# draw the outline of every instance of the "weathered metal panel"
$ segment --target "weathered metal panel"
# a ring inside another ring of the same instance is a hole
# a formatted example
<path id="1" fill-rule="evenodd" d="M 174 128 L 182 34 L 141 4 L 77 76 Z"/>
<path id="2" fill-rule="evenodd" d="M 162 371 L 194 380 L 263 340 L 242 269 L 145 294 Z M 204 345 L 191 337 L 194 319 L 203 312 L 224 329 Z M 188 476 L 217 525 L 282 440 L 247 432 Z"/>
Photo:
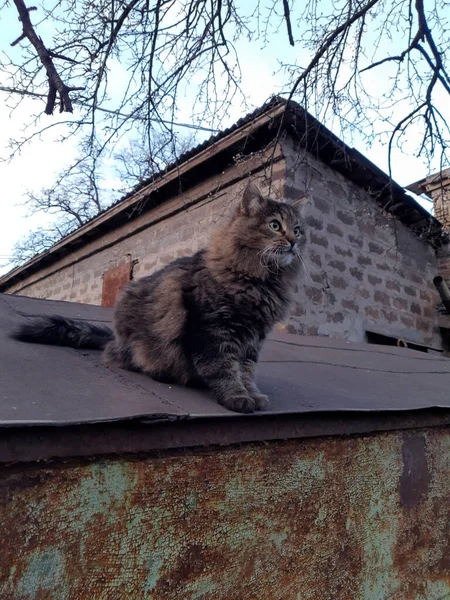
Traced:
<path id="1" fill-rule="evenodd" d="M 130 257 L 127 261 L 112 268 L 106 271 L 103 276 L 102 303 L 102 307 L 114 307 L 117 298 L 120 292 L 123 288 L 131 280 L 131 260 Z"/>
<path id="2" fill-rule="evenodd" d="M 83 464 L 36 465 L 1 469 L 0 516 L 1 527 L 0 596 L 3 600 L 138 600 L 142 599 L 275 600 L 301 599 L 316 600 L 436 600 L 450 596 L 450 433 L 447 427 L 405 433 L 395 432 L 362 437 L 280 442 L 158 457 L 103 459 Z"/>

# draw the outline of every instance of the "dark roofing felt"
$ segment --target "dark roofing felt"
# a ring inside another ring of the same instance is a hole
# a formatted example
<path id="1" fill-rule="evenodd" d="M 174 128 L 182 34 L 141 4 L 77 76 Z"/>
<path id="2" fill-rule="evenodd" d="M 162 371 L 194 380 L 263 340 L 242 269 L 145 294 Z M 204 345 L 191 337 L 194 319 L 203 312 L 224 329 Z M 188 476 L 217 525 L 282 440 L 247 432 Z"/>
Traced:
<path id="1" fill-rule="evenodd" d="M 271 412 L 246 416 L 232 413 L 220 406 L 205 392 L 155 382 L 146 376 L 102 366 L 100 352 L 27 344 L 9 339 L 7 335 L 20 321 L 33 315 L 55 313 L 99 323 L 110 323 L 112 310 L 99 307 L 5 295 L 0 296 L 0 460 L 25 460 L 53 456 L 98 453 L 100 443 L 103 452 L 142 450 L 141 436 L 150 436 L 146 443 L 153 447 L 173 447 L 297 436 L 353 432 L 352 427 L 343 424 L 349 412 L 367 423 L 354 431 L 401 427 L 397 411 L 407 411 L 409 422 L 416 426 L 425 424 L 423 413 L 409 414 L 422 408 L 429 417 L 432 408 L 450 409 L 450 359 L 401 348 L 357 344 L 326 338 L 275 335 L 266 343 L 258 374 L 259 386 L 272 397 Z M 439 412 L 439 422 L 450 422 L 450 411 Z M 122 442 L 112 443 L 111 436 L 122 434 Z M 87 440 L 85 435 L 96 430 L 96 434 Z M 376 419 L 368 420 L 369 413 L 376 413 Z"/>

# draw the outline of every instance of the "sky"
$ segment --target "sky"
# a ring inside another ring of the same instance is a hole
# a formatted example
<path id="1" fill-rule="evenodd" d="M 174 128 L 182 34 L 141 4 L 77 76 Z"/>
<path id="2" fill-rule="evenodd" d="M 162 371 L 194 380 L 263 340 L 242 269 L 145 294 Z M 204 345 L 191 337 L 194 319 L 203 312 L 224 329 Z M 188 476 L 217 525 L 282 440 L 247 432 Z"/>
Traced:
<path id="1" fill-rule="evenodd" d="M 73 160 L 77 152 L 77 141 L 73 139 L 60 143 L 56 141 L 61 131 L 52 130 L 23 148 L 20 154 L 9 160 L 10 152 L 8 143 L 30 120 L 30 115 L 42 113 L 44 105 L 42 100 L 25 99 L 13 113 L 6 104 L 6 94 L 0 92 L 0 180 L 2 184 L 0 231 L 0 274 L 8 271 L 11 267 L 8 263 L 14 244 L 29 231 L 45 224 L 49 220 L 48 216 L 27 217 L 27 209 L 23 205 L 26 190 L 38 192 L 53 182 L 56 174 Z M 256 108 L 281 89 L 284 77 L 278 72 L 278 60 L 287 62 L 302 61 L 297 48 L 291 48 L 287 42 L 284 29 L 272 38 L 272 43 L 263 49 L 260 42 L 237 41 L 237 48 L 240 55 L 242 75 L 242 88 L 250 108 Z M 393 164 L 393 178 L 403 186 L 430 174 L 425 161 L 412 155 L 397 152 Z M 360 137 L 356 136 L 352 139 L 343 139 L 351 146 L 355 147 L 383 170 L 387 172 L 387 147 L 377 136 L 369 148 Z M 10 3 L 2 11 L 0 23 L 0 46 L 5 40 L 12 41 L 20 32 L 14 5 Z M 226 128 L 243 116 L 243 108 L 237 101 L 229 111 L 223 123 Z M 48 116 L 41 114 L 39 121 L 41 126 L 63 119 L 59 116 Z M 377 89 L 377 78 L 384 77 L 384 72 L 370 73 L 370 85 Z M 116 74 L 113 79 L 120 92 L 120 78 L 121 65 L 115 64 Z M 189 122 L 190 114 L 187 106 L 186 112 L 181 111 L 179 121 Z M 198 134 L 197 143 L 210 134 Z M 429 203 L 423 202 L 425 208 L 430 208 Z M 5 85 L 5 81 L 0 81 L 0 85 Z M 207 128 L 211 123 L 203 123 Z M 113 90 L 112 97 L 117 92 Z"/>

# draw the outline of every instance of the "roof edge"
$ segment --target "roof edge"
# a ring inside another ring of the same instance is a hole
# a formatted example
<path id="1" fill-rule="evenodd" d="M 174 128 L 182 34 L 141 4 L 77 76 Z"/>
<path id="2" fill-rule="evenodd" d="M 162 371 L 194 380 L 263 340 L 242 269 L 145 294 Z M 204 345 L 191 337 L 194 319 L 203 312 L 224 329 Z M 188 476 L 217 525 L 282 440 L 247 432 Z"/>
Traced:
<path id="1" fill-rule="evenodd" d="M 150 181 L 136 187 L 111 206 L 100 213 L 74 231 L 65 236 L 46 251 L 42 252 L 0 277 L 0 293 L 12 284 L 10 280 L 23 279 L 23 274 L 31 268 L 38 266 L 42 261 L 55 254 L 55 262 L 60 258 L 59 253 L 70 244 L 75 242 L 106 221 L 126 211 L 130 210 L 145 198 L 159 190 L 175 179 L 186 174 L 205 160 L 209 160 L 218 153 L 230 148 L 243 139 L 261 128 L 282 118 L 288 106 L 288 102 L 282 98 L 274 97 L 256 111 L 260 113 L 254 119 L 247 121 L 248 117 L 243 118 L 230 128 L 231 131 L 226 130 L 203 143 L 198 148 L 202 147 L 198 152 L 194 149 L 183 155 L 174 163 L 159 173 L 152 177 Z M 184 160 L 184 156 L 195 153 Z M 244 122 L 239 126 L 240 121 Z"/>
<path id="2" fill-rule="evenodd" d="M 151 196 L 178 181 L 180 186 L 183 175 L 185 184 L 188 174 L 192 177 L 198 167 L 239 147 L 243 140 L 255 138 L 254 144 L 262 145 L 257 136 L 268 128 L 274 130 L 277 125 L 298 138 L 304 148 L 362 188 L 378 190 L 378 203 L 388 212 L 401 221 L 420 237 L 435 247 L 448 243 L 448 239 L 443 235 L 441 223 L 405 191 L 426 180 L 422 180 L 404 188 L 391 179 L 388 175 L 357 150 L 348 146 L 314 117 L 295 102 L 274 96 L 262 106 L 236 122 L 233 126 L 212 137 L 183 155 L 174 163 L 145 182 L 136 187 L 107 209 L 45 251 L 0 277 L 0 293 L 40 269 L 57 261 L 67 252 L 70 246 L 79 247 L 87 235 L 91 240 L 93 233 L 108 224 L 110 230 L 120 226 L 120 219 L 132 217 L 127 213 L 144 200 L 149 200 Z M 144 209 L 149 210 L 153 205 L 150 201 Z"/>

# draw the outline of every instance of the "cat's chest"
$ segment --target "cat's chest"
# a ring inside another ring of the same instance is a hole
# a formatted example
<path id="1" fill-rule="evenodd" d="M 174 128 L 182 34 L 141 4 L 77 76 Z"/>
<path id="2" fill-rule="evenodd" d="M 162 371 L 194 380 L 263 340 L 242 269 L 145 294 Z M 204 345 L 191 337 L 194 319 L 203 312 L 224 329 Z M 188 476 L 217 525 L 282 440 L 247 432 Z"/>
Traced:
<path id="1" fill-rule="evenodd" d="M 232 305 L 235 313 L 234 317 L 238 319 L 243 319 L 258 325 L 263 328 L 270 327 L 279 319 L 283 316 L 287 305 L 284 298 L 272 290 L 263 287 L 259 288 L 255 286 L 244 289 L 236 292 L 231 296 L 229 296 L 229 304 Z"/>

